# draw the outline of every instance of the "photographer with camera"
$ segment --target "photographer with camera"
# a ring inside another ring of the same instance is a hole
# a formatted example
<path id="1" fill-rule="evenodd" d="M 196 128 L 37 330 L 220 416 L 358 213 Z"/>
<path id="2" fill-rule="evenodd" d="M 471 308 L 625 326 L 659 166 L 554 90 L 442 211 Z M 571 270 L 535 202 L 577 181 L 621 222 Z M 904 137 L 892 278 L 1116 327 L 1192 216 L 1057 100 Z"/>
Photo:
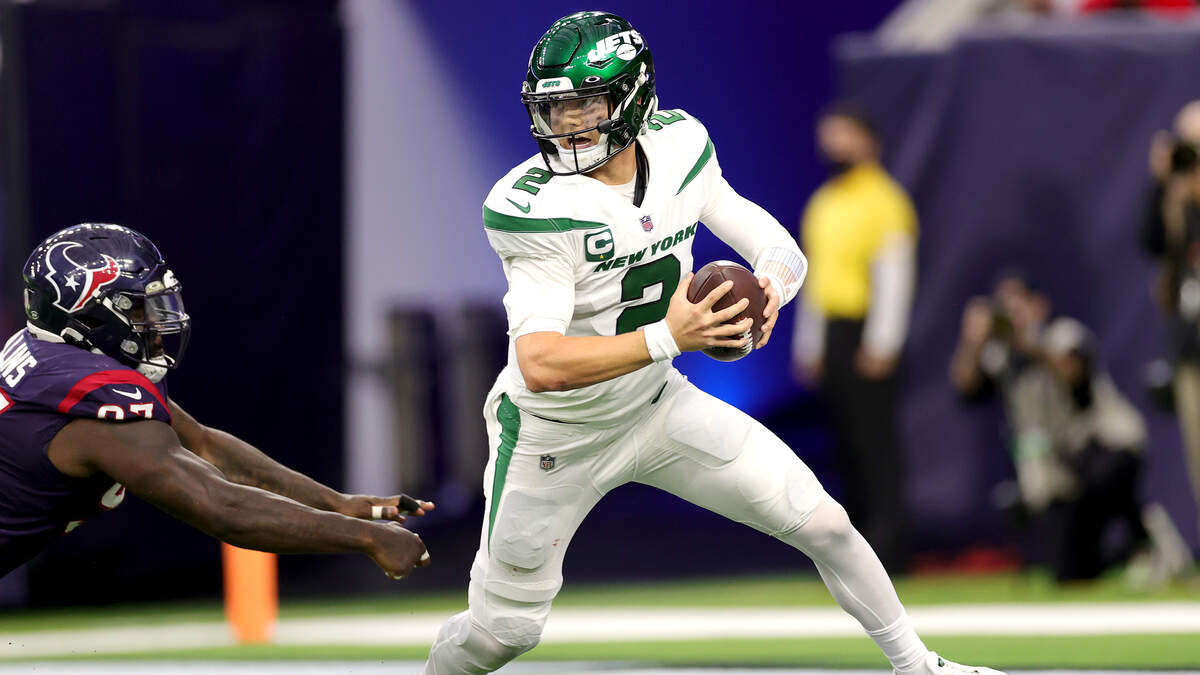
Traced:
<path id="1" fill-rule="evenodd" d="M 1110 566 L 1140 553 L 1142 582 L 1165 580 L 1188 566 L 1190 559 L 1160 506 L 1145 510 L 1137 494 L 1146 436 L 1143 417 L 1118 390 L 1100 362 L 1095 337 L 1080 321 L 1065 317 L 1051 318 L 1051 301 L 1019 275 L 1009 273 L 999 281 L 991 298 L 973 298 L 964 309 L 961 337 L 951 365 L 950 379 L 958 393 L 976 401 L 998 391 L 1003 401 L 1017 481 L 1014 488 L 996 490 L 1000 506 L 1039 533 L 1048 562 L 1059 582 L 1094 578 Z M 1128 535 L 1119 546 L 1106 546 L 1105 533 L 1112 526 L 1122 527 Z"/>
<path id="2" fill-rule="evenodd" d="M 1143 247 L 1159 261 L 1159 272 L 1154 292 L 1157 302 L 1167 319 L 1169 374 L 1166 385 L 1171 395 L 1167 397 L 1178 416 L 1193 493 L 1200 512 L 1200 166 L 1197 149 L 1200 144 L 1200 99 L 1186 104 L 1175 117 L 1173 132 L 1161 131 L 1154 136 L 1150 150 L 1150 169 L 1153 179 L 1148 196 L 1141 234 Z"/>

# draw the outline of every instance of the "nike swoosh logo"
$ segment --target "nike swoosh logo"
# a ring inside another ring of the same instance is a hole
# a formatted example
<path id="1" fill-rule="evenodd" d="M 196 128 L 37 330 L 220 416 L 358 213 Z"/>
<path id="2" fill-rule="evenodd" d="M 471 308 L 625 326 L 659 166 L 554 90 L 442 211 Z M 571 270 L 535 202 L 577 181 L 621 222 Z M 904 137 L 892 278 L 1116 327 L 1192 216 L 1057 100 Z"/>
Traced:
<path id="1" fill-rule="evenodd" d="M 510 199 L 506 199 L 523 213 L 528 214 L 531 209 L 531 204 L 527 203 L 523 206 L 520 204 Z"/>
<path id="2" fill-rule="evenodd" d="M 142 400 L 142 390 L 135 390 L 132 392 L 128 392 L 117 389 L 115 387 L 111 390 L 115 393 L 126 397 L 135 400 Z"/>

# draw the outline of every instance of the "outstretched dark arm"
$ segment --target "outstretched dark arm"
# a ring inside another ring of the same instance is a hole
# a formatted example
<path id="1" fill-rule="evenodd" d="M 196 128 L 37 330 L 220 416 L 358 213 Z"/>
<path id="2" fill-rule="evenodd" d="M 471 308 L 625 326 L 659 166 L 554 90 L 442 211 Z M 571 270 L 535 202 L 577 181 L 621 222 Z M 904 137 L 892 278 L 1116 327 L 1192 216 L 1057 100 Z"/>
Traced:
<path id="1" fill-rule="evenodd" d="M 422 501 L 401 503 L 403 496 L 381 497 L 343 494 L 277 462 L 253 446 L 230 434 L 201 424 L 172 400 L 169 404 L 173 427 L 185 447 L 217 467 L 233 482 L 259 488 L 291 499 L 314 508 L 360 518 L 378 517 L 403 523 L 405 514 L 422 515 L 435 506 L 431 503 Z M 381 507 L 378 514 L 372 514 L 372 506 Z"/>
<path id="2" fill-rule="evenodd" d="M 69 423 L 52 441 L 49 451 L 50 459 L 62 472 L 79 477 L 102 472 L 125 486 L 132 493 L 172 515 L 221 540 L 242 547 L 279 553 L 331 553 L 358 552 L 368 554 L 389 574 L 403 577 L 425 552 L 420 538 L 395 524 L 372 522 L 314 509 L 268 491 L 230 482 L 216 467 L 180 446 L 178 435 L 167 425 L 156 421 L 121 423 L 81 419 Z"/>

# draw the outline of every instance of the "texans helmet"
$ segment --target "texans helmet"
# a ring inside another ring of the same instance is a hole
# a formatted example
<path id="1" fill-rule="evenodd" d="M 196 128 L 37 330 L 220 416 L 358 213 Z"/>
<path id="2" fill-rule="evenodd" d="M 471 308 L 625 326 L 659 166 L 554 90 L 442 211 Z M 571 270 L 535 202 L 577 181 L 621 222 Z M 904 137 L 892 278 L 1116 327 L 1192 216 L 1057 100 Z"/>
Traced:
<path id="1" fill-rule="evenodd" d="M 27 323 L 36 334 L 109 356 L 137 370 L 155 382 L 180 364 L 192 325 L 182 303 L 181 284 L 167 265 L 157 247 L 145 236 L 129 228 L 112 224 L 87 223 L 65 228 L 46 239 L 32 252 L 23 269 Z"/>
<path id="2" fill-rule="evenodd" d="M 576 13 L 556 21 L 536 44 L 531 54 L 521 97 L 531 120 L 531 132 L 550 170 L 555 174 L 566 175 L 587 172 L 600 166 L 633 143 L 657 107 L 653 58 L 642 36 L 625 19 L 610 13 L 590 11 Z"/>

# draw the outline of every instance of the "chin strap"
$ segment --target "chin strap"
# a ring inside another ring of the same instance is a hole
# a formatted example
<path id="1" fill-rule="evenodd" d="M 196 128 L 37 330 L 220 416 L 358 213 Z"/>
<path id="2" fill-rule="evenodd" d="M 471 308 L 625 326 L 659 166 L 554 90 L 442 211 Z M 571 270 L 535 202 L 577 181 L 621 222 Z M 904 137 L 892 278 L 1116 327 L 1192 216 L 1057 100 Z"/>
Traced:
<path id="1" fill-rule="evenodd" d="M 635 183 L 633 199 L 634 206 L 640 208 L 644 198 L 649 175 L 648 161 L 640 145 L 635 140 L 636 170 Z"/>

